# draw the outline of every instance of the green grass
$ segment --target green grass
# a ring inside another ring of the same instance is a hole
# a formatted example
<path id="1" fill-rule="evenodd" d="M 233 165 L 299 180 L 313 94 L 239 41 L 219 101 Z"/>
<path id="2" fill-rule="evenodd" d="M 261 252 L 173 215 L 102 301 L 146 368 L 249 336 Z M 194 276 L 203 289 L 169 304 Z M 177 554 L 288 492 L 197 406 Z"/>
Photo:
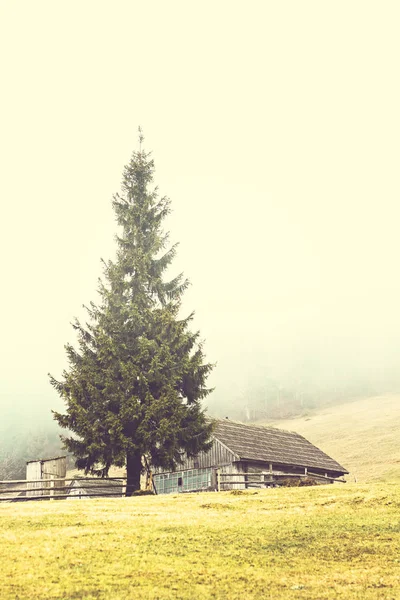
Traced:
<path id="1" fill-rule="evenodd" d="M 231 492 L 119 499 L 10 504 L 0 506 L 0 556 L 1 562 L 0 599 L 153 599 L 293 599 L 400 599 L 400 491 L 396 485 L 378 484 L 363 486 L 337 484 L 310 488 L 273 489 L 260 491 Z"/>
<path id="2" fill-rule="evenodd" d="M 345 467 L 351 474 L 347 477 L 348 481 L 368 482 L 387 481 L 393 481 L 400 482 L 400 446 L 399 442 L 400 420 L 400 395 L 387 395 L 362 399 L 335 406 L 313 411 L 307 416 L 269 423 L 277 427 L 294 431 L 302 435 Z"/>

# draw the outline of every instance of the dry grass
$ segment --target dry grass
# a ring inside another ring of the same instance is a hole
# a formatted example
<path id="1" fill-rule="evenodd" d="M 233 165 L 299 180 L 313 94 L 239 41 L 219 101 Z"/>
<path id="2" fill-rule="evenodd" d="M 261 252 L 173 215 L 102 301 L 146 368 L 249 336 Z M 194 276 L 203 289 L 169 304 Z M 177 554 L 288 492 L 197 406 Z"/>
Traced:
<path id="1" fill-rule="evenodd" d="M 370 486 L 340 485 L 305 488 L 216 493 L 119 499 L 12 504 L 0 506 L 1 599 L 133 599 L 137 600 L 192 599 L 299 599 L 400 599 L 400 491 L 396 485 L 376 484 Z"/>
<path id="2" fill-rule="evenodd" d="M 390 395 L 363 399 L 313 412 L 304 417 L 274 422 L 274 426 L 298 432 L 335 459 L 350 471 L 349 481 L 356 478 L 358 482 L 387 481 L 400 481 L 400 446 L 399 442 L 400 420 L 400 395 Z"/>

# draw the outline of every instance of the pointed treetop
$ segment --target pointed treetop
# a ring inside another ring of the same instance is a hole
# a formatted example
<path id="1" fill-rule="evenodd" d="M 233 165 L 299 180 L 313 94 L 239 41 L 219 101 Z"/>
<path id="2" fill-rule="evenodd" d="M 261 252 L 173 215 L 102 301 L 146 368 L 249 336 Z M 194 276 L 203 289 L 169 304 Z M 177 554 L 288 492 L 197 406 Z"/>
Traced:
<path id="1" fill-rule="evenodd" d="M 144 137 L 141 126 L 138 127 L 139 137 L 139 151 L 141 154 L 142 150 L 142 142 L 144 141 Z"/>

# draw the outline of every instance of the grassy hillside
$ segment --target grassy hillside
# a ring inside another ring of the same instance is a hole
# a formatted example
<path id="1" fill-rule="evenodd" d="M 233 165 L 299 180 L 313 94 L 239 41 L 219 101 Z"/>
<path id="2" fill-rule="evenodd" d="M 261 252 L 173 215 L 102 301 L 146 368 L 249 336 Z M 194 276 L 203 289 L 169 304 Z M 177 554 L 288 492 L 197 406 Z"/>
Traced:
<path id="1" fill-rule="evenodd" d="M 335 459 L 350 471 L 350 476 L 346 479 L 360 482 L 377 481 L 400 481 L 400 395 L 393 395 L 368 398 L 319 410 L 304 417 L 273 422 L 274 426 L 298 432 Z"/>
<path id="2" fill-rule="evenodd" d="M 395 599 L 400 597 L 400 489 L 392 484 L 350 485 L 297 488 L 119 499 L 62 501 L 0 505 L 0 556 L 1 564 L 0 595 L 1 599 L 133 599 L 137 600 L 274 599 Z"/>

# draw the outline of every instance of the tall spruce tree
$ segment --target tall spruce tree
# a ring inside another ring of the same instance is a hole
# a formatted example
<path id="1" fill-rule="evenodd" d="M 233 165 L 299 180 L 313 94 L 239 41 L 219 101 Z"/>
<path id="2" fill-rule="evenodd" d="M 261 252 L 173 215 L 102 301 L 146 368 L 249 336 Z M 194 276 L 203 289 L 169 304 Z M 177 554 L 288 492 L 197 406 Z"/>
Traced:
<path id="1" fill-rule="evenodd" d="M 107 476 L 110 466 L 127 466 L 127 494 L 140 487 L 140 477 L 144 458 L 154 466 L 173 469 L 182 461 L 182 452 L 194 456 L 210 447 L 211 424 L 207 420 L 200 401 L 211 391 L 206 387 L 206 380 L 213 366 L 205 361 L 199 333 L 189 331 L 193 313 L 186 318 L 179 318 L 182 296 L 189 283 L 181 274 L 171 280 L 164 281 L 165 272 L 175 256 L 177 245 L 168 248 L 168 234 L 163 233 L 162 223 L 170 211 L 170 200 L 165 197 L 160 198 L 153 184 L 154 163 L 149 153 L 142 150 L 143 139 L 140 132 L 140 150 L 134 153 L 123 174 L 122 193 L 114 195 L 113 204 L 121 234 L 117 236 L 118 251 L 115 261 L 104 262 L 104 280 L 99 282 L 100 303 L 85 307 L 90 317 L 84 327 L 77 319 L 73 325 L 78 337 L 78 351 L 71 345 L 66 345 L 69 368 L 63 372 L 63 381 L 58 381 L 50 375 L 51 383 L 66 403 L 66 415 L 54 411 L 54 419 L 73 435 L 62 437 L 65 447 L 75 455 L 77 467 L 92 475 Z"/>

